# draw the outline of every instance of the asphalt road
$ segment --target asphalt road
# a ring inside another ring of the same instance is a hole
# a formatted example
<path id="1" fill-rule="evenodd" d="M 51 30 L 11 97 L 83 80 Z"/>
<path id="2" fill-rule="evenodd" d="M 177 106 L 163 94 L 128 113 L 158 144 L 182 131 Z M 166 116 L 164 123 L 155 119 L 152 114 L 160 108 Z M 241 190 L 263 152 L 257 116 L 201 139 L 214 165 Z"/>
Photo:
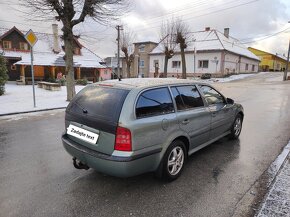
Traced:
<path id="1" fill-rule="evenodd" d="M 223 139 L 192 155 L 189 159 L 181 177 L 174 182 L 168 183 L 158 180 L 151 173 L 127 179 L 115 178 L 98 173 L 93 170 L 84 171 L 74 169 L 70 157 L 64 150 L 61 143 L 60 136 L 64 129 L 64 111 L 39 113 L 31 116 L 23 115 L 0 119 L 0 217 L 82 216 L 212 216 L 219 216 L 223 217 L 232 216 L 236 206 L 246 192 L 268 167 L 288 142 L 290 137 L 290 82 L 281 82 L 282 74 L 267 73 L 258 75 L 239 81 L 214 85 L 226 95 L 243 104 L 245 111 L 245 118 L 242 132 L 239 141 L 231 141 Z"/>

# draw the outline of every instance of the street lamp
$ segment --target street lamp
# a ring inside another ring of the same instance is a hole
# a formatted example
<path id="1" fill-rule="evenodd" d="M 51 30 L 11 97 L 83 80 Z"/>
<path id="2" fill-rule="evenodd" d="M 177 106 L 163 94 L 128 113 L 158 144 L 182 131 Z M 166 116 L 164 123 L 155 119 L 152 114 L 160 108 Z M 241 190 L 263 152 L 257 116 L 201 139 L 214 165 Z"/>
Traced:
<path id="1" fill-rule="evenodd" d="M 290 47 L 290 38 L 289 41 L 288 54 L 287 58 L 286 67 L 284 74 L 284 76 L 283 80 L 286 81 L 287 80 L 287 76 L 289 61 Z M 290 21 L 287 22 L 290 23 Z"/>

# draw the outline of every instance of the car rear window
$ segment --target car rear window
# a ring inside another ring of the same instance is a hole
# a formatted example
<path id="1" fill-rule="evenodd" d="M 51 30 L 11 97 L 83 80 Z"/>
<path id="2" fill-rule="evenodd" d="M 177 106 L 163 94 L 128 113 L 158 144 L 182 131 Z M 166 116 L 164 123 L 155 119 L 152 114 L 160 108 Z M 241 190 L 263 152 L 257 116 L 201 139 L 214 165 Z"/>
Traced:
<path id="1" fill-rule="evenodd" d="M 120 89 L 108 87 L 103 87 L 91 85 L 85 88 L 79 93 L 77 95 L 70 104 L 67 109 L 69 112 L 85 114 L 87 116 L 92 116 L 99 119 L 106 120 L 112 122 L 118 122 L 119 116 L 125 99 L 129 91 L 129 90 Z"/>

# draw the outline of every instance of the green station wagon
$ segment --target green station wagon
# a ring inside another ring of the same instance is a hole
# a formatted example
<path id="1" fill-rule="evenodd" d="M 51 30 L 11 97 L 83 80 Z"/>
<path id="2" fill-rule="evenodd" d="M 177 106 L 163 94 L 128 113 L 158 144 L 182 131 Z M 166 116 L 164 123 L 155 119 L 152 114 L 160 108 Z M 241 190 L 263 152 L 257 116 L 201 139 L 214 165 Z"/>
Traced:
<path id="1" fill-rule="evenodd" d="M 232 139 L 237 139 L 241 131 L 244 114 L 242 106 L 231 99 L 225 97 L 210 85 L 187 80 L 175 79 L 161 79 L 140 78 L 134 79 L 112 80 L 89 85 L 77 94 L 66 109 L 65 124 L 66 129 L 62 137 L 63 145 L 66 150 L 73 158 L 73 163 L 76 168 L 81 169 L 93 168 L 100 172 L 114 176 L 123 177 L 129 177 L 148 172 L 155 172 L 158 176 L 171 180 L 178 178 L 182 171 L 187 157 L 195 152 L 221 138 L 227 136 Z"/>

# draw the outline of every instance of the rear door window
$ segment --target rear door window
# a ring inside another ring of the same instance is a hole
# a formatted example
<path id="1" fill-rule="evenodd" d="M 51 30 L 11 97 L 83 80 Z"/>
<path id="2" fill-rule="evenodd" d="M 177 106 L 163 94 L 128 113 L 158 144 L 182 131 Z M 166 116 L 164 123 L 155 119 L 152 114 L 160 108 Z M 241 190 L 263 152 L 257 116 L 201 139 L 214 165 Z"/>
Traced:
<path id="1" fill-rule="evenodd" d="M 137 118 L 141 118 L 160 115 L 166 114 L 174 112 L 174 108 L 171 96 L 167 87 L 163 87 L 165 88 L 160 88 L 156 89 L 148 90 L 142 93 L 139 97 L 136 106 L 136 116 Z"/>
<path id="2" fill-rule="evenodd" d="M 182 86 L 174 87 L 171 88 L 173 96 L 176 102 L 177 108 L 179 110 L 183 110 L 195 108 L 199 107 L 203 107 L 204 105 L 203 101 L 195 85 L 186 85 L 186 86 Z"/>

